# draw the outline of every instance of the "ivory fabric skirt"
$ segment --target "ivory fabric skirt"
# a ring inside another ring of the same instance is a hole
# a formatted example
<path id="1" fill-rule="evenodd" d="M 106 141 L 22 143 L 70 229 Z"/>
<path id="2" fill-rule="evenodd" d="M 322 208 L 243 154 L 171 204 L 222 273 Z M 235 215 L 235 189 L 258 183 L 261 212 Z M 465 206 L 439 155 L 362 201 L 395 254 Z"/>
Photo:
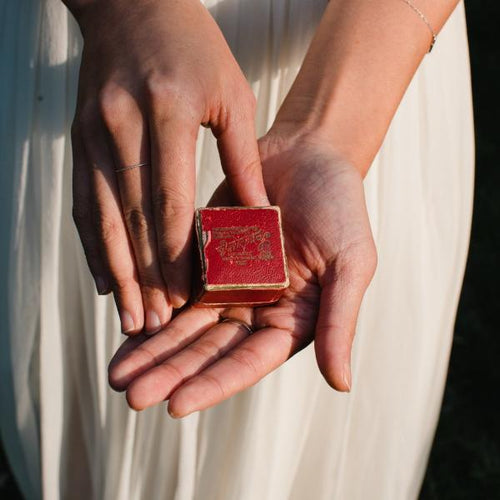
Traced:
<path id="1" fill-rule="evenodd" d="M 0 252 L 2 314 L 0 361 L 1 431 L 7 455 L 26 498 L 122 500 L 151 499 L 200 500 L 398 500 L 417 499 L 439 415 L 452 341 L 453 327 L 468 249 L 473 195 L 474 154 L 470 75 L 464 9 L 461 2 L 445 26 L 432 53 L 425 57 L 399 108 L 382 147 L 365 180 L 367 204 L 379 256 L 378 269 L 363 301 L 353 352 L 353 386 L 351 394 L 337 393 L 322 380 L 310 346 L 255 386 L 216 407 L 177 421 L 170 418 L 163 405 L 138 413 L 129 410 L 123 395 L 114 393 L 107 385 L 107 363 L 123 339 L 112 298 L 97 296 L 71 216 L 71 148 L 69 130 L 74 110 L 82 41 L 77 26 L 59 0 L 5 1 L 0 9 L 1 50 L 0 109 L 0 218 L 2 233 Z M 259 136 L 268 129 L 296 74 L 327 0 L 204 0 L 217 21 L 258 97 L 257 124 Z M 204 204 L 222 177 L 216 146 L 210 131 L 201 130 L 197 149 L 198 205 Z"/>

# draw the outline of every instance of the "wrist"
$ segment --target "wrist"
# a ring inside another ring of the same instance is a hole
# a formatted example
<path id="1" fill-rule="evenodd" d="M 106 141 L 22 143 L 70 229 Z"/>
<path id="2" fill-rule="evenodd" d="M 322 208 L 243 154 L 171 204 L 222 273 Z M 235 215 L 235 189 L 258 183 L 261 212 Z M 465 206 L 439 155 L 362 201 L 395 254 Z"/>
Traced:
<path id="1" fill-rule="evenodd" d="M 160 4 L 163 0 L 152 0 L 137 2 L 130 0 L 62 0 L 74 17 L 77 22 L 84 37 L 91 32 L 102 31 L 107 32 L 130 19 L 136 17 L 138 13 L 149 10 L 152 12 L 156 4 Z"/>
<path id="2" fill-rule="evenodd" d="M 277 182 L 283 182 L 287 176 L 294 175 L 308 165 L 325 165 L 325 158 L 332 169 L 344 169 L 348 168 L 358 174 L 361 182 L 364 176 L 360 169 L 353 165 L 352 161 L 336 148 L 334 143 L 322 133 L 317 133 L 315 130 L 297 127 L 295 123 L 276 121 L 265 135 L 259 139 L 259 151 L 265 178 L 273 178 Z"/>
<path id="3" fill-rule="evenodd" d="M 285 135 L 306 136 L 321 144 L 328 144 L 359 171 L 364 178 L 380 147 L 401 99 L 420 61 L 428 49 L 428 32 L 415 22 L 415 14 L 402 1 L 400 5 L 390 2 L 364 2 L 360 0 L 329 2 L 305 58 L 301 68 L 277 116 L 274 127 Z"/>
<path id="4" fill-rule="evenodd" d="M 355 128 L 343 123 L 340 117 L 338 122 L 317 112 L 311 106 L 309 112 L 292 112 L 282 106 L 271 128 L 265 137 L 266 141 L 278 145 L 282 149 L 306 148 L 312 151 L 327 153 L 353 166 L 364 179 L 376 153 L 379 145 L 367 138 L 362 142 L 355 132 Z"/>

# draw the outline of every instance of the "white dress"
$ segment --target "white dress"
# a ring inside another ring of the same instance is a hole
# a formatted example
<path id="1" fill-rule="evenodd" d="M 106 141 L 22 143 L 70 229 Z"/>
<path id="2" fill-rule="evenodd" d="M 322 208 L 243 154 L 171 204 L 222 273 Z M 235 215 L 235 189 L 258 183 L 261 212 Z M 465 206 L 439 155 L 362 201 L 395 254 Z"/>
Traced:
<path id="1" fill-rule="evenodd" d="M 107 362 L 123 339 L 112 298 L 97 296 L 71 216 L 71 145 L 68 131 L 74 110 L 81 41 L 76 25 L 59 0 L 4 1 L 0 13 L 0 161 L 1 282 L 0 415 L 2 437 L 9 460 L 26 498 L 120 500 L 404 500 L 417 498 L 438 419 L 446 377 L 455 316 L 468 248 L 472 207 L 474 154 L 470 78 L 464 9 L 461 2 L 442 31 L 433 52 L 424 59 L 401 104 L 381 150 L 365 180 L 368 209 L 379 256 L 378 269 L 363 301 L 353 352 L 353 389 L 349 395 L 329 389 L 318 371 L 311 346 L 255 386 L 216 407 L 178 421 L 171 419 L 163 405 L 138 413 L 129 410 L 123 395 L 114 393 L 107 385 Z M 309 41 L 325 7 L 327 0 L 205 0 L 253 87 L 258 100 L 257 123 L 259 136 L 267 130 L 299 67 Z M 215 144 L 208 130 L 200 133 L 197 153 L 199 205 L 204 204 L 222 176 Z"/>

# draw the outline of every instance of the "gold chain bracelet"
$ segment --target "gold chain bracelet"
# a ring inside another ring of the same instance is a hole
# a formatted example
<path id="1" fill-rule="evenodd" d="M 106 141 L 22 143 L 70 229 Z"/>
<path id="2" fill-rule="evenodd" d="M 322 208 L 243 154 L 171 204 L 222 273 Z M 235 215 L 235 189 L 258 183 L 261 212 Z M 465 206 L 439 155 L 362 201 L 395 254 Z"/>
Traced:
<path id="1" fill-rule="evenodd" d="M 416 12 L 423 21 L 427 26 L 432 36 L 432 39 L 428 53 L 430 53 L 435 44 L 437 39 L 437 35 L 434 30 L 430 23 L 424 14 L 409 0 L 401 0 L 404 2 L 415 12 Z"/>

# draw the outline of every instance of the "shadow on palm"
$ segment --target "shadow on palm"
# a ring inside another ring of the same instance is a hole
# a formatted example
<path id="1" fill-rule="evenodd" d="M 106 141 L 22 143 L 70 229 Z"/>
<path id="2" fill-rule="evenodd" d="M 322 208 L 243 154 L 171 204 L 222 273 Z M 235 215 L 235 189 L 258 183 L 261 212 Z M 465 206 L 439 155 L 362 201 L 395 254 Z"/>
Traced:
<path id="1" fill-rule="evenodd" d="M 337 390 L 350 390 L 350 354 L 357 316 L 362 297 L 375 269 L 376 255 L 365 206 L 362 180 L 355 168 L 342 161 L 330 149 L 303 141 L 290 144 L 268 135 L 259 143 L 267 192 L 272 203 L 281 207 L 290 279 L 290 286 L 277 304 L 263 307 L 215 309 L 189 307 L 179 312 L 167 327 L 153 337 L 142 335 L 126 340 L 110 363 L 110 384 L 117 390 L 127 390 L 127 398 L 131 408 L 142 409 L 168 399 L 170 414 L 180 416 L 212 406 L 254 384 L 314 340 L 318 365 L 328 383 Z M 214 194 L 210 204 L 220 206 L 233 204 L 227 185 L 223 182 Z M 229 322 L 219 323 L 221 318 L 235 318 L 252 325 L 255 332 L 251 335 L 240 325 Z"/>

